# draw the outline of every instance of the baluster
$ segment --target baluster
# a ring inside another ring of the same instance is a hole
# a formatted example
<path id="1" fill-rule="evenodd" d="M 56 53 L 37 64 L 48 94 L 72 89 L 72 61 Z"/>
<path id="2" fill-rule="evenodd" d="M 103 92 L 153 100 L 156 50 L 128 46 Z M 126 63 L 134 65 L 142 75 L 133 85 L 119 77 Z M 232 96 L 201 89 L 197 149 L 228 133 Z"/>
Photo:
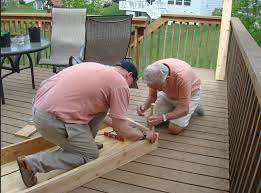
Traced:
<path id="1" fill-rule="evenodd" d="M 154 33 L 152 30 L 150 37 L 151 42 L 150 43 L 150 58 L 149 63 L 151 64 L 152 63 L 153 55 L 153 41 L 154 37 Z"/>
<path id="2" fill-rule="evenodd" d="M 177 56 L 178 59 L 179 57 L 179 52 L 181 39 L 182 29 L 182 22 L 179 23 L 179 28 L 178 39 L 177 52 L 176 56 Z"/>
<path id="3" fill-rule="evenodd" d="M 190 51 L 190 63 L 192 67 L 193 62 L 192 64 L 192 60 L 194 51 L 194 39 L 197 25 L 198 24 L 194 23 L 193 28 L 192 38 L 191 42 Z"/>
<path id="4" fill-rule="evenodd" d="M 161 30 L 162 24 L 158 29 L 158 33 L 157 46 L 157 60 L 159 60 L 160 50 L 160 42 Z"/>
<path id="5" fill-rule="evenodd" d="M 200 23 L 200 34 L 198 47 L 197 54 L 197 58 L 196 67 L 199 67 L 200 55 L 200 51 L 202 43 L 202 37 L 204 24 L 202 23 Z"/>
<path id="6" fill-rule="evenodd" d="M 168 30 L 168 22 L 169 21 L 165 22 L 165 28 L 164 37 L 163 52 L 163 56 L 161 57 L 165 58 L 167 44 L 167 40 Z"/>
<path id="7" fill-rule="evenodd" d="M 171 38 L 171 46 L 170 57 L 173 57 L 174 53 L 174 45 L 175 31 L 175 21 L 172 22 Z"/>
<path id="8" fill-rule="evenodd" d="M 183 59 L 185 62 L 186 60 L 186 52 L 187 42 L 189 30 L 189 22 L 187 22 L 186 30 L 186 34 L 184 46 Z"/>
<path id="9" fill-rule="evenodd" d="M 208 45 L 210 34 L 210 30 L 211 24 L 207 24 L 207 35 L 205 47 L 205 53 L 204 51 L 205 57 L 205 66 L 208 66 L 208 61 L 209 63 L 208 59 L 208 55 L 209 57 L 208 52 Z"/>
<path id="10" fill-rule="evenodd" d="M 215 60 L 214 60 L 216 56 L 214 53 L 216 49 L 217 51 L 218 45 L 218 44 L 214 46 L 213 46 L 211 50 L 211 59 L 210 68 L 213 69 L 215 68 L 213 67 L 217 65 L 214 65 L 214 61 L 217 61 Z M 221 24 L 216 24 L 215 27 L 215 35 L 218 34 L 218 26 Z"/>

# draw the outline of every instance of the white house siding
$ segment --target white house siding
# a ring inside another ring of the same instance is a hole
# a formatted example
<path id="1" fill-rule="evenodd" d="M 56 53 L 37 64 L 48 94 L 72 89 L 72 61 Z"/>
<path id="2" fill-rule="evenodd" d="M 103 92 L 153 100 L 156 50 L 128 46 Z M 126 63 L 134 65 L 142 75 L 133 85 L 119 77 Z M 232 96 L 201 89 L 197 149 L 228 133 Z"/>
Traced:
<path id="1" fill-rule="evenodd" d="M 175 5 L 176 0 L 174 0 L 174 4 L 172 5 L 173 4 L 168 4 L 168 2 L 168 0 L 163 0 L 161 1 L 167 4 L 167 11 L 168 13 L 179 14 L 185 14 L 198 15 L 200 14 L 201 4 L 201 0 L 191 0 L 191 5 L 189 6 L 179 5 Z"/>
<path id="2" fill-rule="evenodd" d="M 222 8 L 223 2 L 223 0 L 200 0 L 202 1 L 201 3 L 200 14 L 203 15 L 212 15 L 212 13 L 215 9 L 216 8 Z"/>

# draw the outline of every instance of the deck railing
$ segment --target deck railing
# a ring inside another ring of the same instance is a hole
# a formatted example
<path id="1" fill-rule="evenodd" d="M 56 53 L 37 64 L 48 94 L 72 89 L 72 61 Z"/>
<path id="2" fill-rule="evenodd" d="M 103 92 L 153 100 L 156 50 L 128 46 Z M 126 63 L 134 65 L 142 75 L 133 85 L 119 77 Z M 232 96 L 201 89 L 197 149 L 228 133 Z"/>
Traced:
<path id="1" fill-rule="evenodd" d="M 146 55 L 144 64 L 150 64 L 155 61 L 164 58 L 175 57 L 184 60 L 188 63 L 195 67 L 203 67 L 208 68 L 215 69 L 216 65 L 219 39 L 219 34 L 221 21 L 221 17 L 207 16 L 181 15 L 166 14 L 162 14 L 161 17 L 155 20 L 148 25 L 146 32 L 147 37 L 146 40 Z M 142 40 L 140 37 L 141 44 L 143 44 Z"/>
<path id="2" fill-rule="evenodd" d="M 229 128 L 230 150 L 230 183 L 231 193 L 256 193 L 260 192 L 260 186 L 261 172 L 260 163 L 261 157 L 260 151 L 261 139 L 260 141 L 261 118 L 260 110 L 261 104 L 261 76 L 260 72 L 261 56 L 261 49 L 252 38 L 238 18 L 233 18 L 231 22 L 231 32 L 227 65 L 227 70 L 228 96 Z"/>
<path id="3" fill-rule="evenodd" d="M 147 65 L 159 59 L 173 57 L 185 60 L 193 66 L 215 69 L 216 63 L 221 17 L 201 16 L 164 14 L 161 17 L 149 24 L 146 17 L 133 17 L 132 24 L 133 29 L 129 52 L 129 55 L 138 66 L 140 71 Z M 1 14 L 1 28 L 5 30 L 9 31 L 13 34 L 23 34 L 27 33 L 27 27 L 34 25 L 42 27 L 42 36 L 50 39 L 51 31 L 51 13 L 44 13 L 42 14 Z M 50 50 L 46 50 L 41 54 L 48 58 Z"/>

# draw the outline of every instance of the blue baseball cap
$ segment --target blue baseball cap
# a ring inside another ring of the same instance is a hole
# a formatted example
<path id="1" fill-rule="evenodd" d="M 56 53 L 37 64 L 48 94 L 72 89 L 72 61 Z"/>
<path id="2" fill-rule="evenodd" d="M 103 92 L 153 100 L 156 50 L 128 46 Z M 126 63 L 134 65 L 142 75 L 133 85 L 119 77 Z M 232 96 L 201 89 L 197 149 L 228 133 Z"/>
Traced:
<path id="1" fill-rule="evenodd" d="M 132 85 L 130 85 L 130 88 L 138 88 L 137 82 L 138 78 L 138 72 L 136 66 L 132 63 L 126 60 L 122 60 L 118 65 L 117 63 L 117 66 L 121 66 L 123 69 L 127 70 L 127 71 L 132 73 L 132 76 L 133 80 L 134 80 Z"/>

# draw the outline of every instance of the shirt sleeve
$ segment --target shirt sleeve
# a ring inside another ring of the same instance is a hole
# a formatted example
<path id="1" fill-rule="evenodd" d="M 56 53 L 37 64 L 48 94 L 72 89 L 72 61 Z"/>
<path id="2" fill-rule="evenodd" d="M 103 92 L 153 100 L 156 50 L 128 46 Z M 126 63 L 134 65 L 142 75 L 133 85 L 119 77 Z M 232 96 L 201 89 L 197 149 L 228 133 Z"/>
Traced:
<path id="1" fill-rule="evenodd" d="M 191 82 L 188 80 L 181 79 L 179 80 L 179 84 L 178 91 L 179 89 L 178 103 L 179 105 L 188 107 L 191 99 L 191 91 L 192 87 L 191 86 Z"/>
<path id="2" fill-rule="evenodd" d="M 110 107 L 109 116 L 114 118 L 121 119 L 126 119 L 127 115 L 128 108 L 130 95 L 129 90 L 129 88 L 125 87 L 120 87 L 113 89 L 110 94 Z"/>

